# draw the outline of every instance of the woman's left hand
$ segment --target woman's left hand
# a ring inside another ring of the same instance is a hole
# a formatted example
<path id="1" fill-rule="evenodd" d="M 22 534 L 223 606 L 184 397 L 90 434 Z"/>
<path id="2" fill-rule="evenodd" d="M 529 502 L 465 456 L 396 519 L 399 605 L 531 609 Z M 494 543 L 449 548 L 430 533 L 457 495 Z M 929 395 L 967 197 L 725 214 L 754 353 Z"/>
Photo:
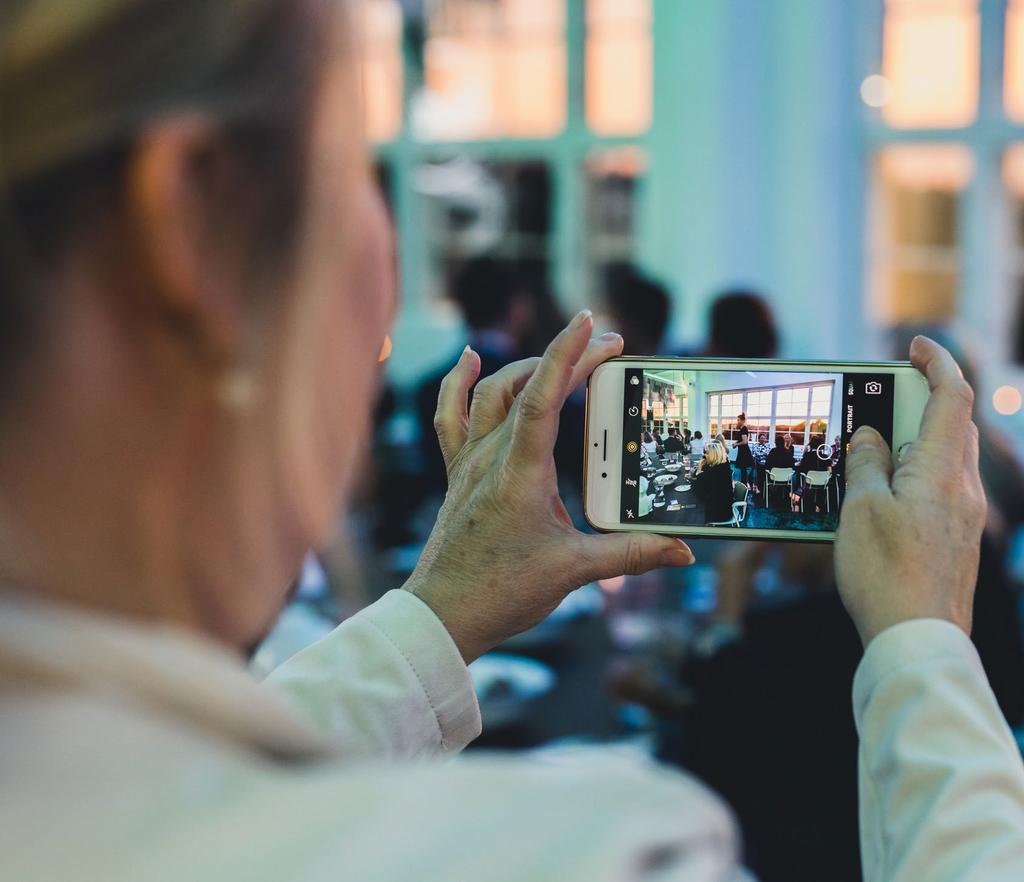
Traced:
<path id="1" fill-rule="evenodd" d="M 476 385 L 471 407 L 467 408 L 468 393 L 480 371 L 479 358 L 467 348 L 441 387 L 435 423 L 448 471 L 449 490 L 419 564 L 405 586 L 430 606 L 446 626 L 467 663 L 517 633 L 530 628 L 549 614 L 571 590 L 598 579 L 693 563 L 693 552 L 680 540 L 649 533 L 585 534 L 575 529 L 558 493 L 553 451 L 562 407 L 568 395 L 602 362 L 621 353 L 623 339 L 613 333 L 591 340 L 592 316 L 584 310 L 553 341 L 542 358 L 512 363 Z"/>

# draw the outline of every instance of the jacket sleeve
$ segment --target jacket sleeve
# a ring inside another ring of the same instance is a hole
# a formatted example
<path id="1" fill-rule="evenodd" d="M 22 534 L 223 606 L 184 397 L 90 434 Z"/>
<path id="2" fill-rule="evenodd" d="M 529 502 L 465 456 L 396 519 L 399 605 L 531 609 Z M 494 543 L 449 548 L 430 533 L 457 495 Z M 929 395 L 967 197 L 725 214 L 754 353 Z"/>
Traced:
<path id="1" fill-rule="evenodd" d="M 480 734 L 481 724 L 479 709 L 469 672 L 447 630 L 427 605 L 408 591 L 395 589 L 277 668 L 265 682 L 282 693 L 299 712 L 335 745 L 346 759 L 405 759 L 459 751 Z"/>
<path id="2" fill-rule="evenodd" d="M 888 629 L 871 641 L 854 680 L 854 711 L 860 738 L 860 811 L 862 852 L 865 882 L 1007 882 L 1024 879 L 1024 771 L 1019 750 L 990 689 L 974 646 L 964 633 L 949 622 L 918 619 Z"/>

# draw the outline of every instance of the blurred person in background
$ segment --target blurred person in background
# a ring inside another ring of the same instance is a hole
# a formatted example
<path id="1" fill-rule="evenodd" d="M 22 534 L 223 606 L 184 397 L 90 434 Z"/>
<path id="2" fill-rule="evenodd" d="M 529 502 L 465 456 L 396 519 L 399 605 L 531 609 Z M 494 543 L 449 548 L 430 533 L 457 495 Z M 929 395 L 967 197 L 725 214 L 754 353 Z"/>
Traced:
<path id="1" fill-rule="evenodd" d="M 616 263 L 608 266 L 605 272 L 605 285 L 604 302 L 609 325 L 621 332 L 625 341 L 624 354 L 638 356 L 652 356 L 663 354 L 663 347 L 671 316 L 671 299 L 667 290 L 662 284 L 644 275 L 632 265 L 624 263 Z"/>
<path id="2" fill-rule="evenodd" d="M 713 303 L 710 312 L 708 343 L 703 354 L 709 357 L 743 359 L 778 358 L 779 338 L 773 313 L 764 297 L 759 293 L 748 290 L 729 290 L 718 296 Z"/>
<path id="3" fill-rule="evenodd" d="M 450 288 L 450 298 L 457 308 L 465 326 L 469 345 L 481 357 L 481 378 L 492 375 L 507 364 L 524 357 L 523 338 L 531 329 L 533 322 L 533 308 L 528 290 L 520 283 L 514 263 L 490 255 L 468 259 L 454 274 Z M 458 356 L 454 354 L 448 358 L 421 383 L 415 393 L 416 411 L 425 476 L 425 491 L 428 496 L 443 495 L 448 483 L 443 457 L 433 426 L 435 408 L 441 385 L 450 365 Z"/>
<path id="4" fill-rule="evenodd" d="M 522 266 L 511 260 L 486 255 L 469 259 L 455 272 L 451 287 L 451 296 L 465 325 L 469 345 L 481 358 L 481 378 L 488 377 L 513 360 L 540 355 L 564 325 L 564 317 L 555 297 L 539 269 Z M 447 485 L 444 462 L 433 428 L 434 408 L 447 367 L 458 355 L 454 354 L 418 386 L 415 396 L 416 409 L 424 471 L 423 492 L 427 498 L 442 496 Z M 562 490 L 578 498 L 582 487 L 582 450 L 584 431 L 585 396 L 578 389 L 566 402 L 555 447 L 555 454 Z M 404 482 L 407 487 L 419 485 L 419 478 Z M 415 509 L 406 500 L 405 510 L 410 513 Z"/>
<path id="5" fill-rule="evenodd" d="M 701 431 L 697 430 L 693 436 L 690 447 L 691 456 L 696 457 L 703 457 L 705 450 L 705 440 Z"/>

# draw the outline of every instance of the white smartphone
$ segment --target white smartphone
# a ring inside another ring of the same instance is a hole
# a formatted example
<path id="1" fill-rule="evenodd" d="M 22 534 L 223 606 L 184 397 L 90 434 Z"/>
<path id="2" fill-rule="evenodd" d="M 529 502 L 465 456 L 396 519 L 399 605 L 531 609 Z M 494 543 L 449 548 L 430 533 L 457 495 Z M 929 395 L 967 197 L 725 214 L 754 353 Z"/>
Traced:
<path id="1" fill-rule="evenodd" d="M 929 390 L 924 377 L 908 363 L 860 363 L 638 358 L 624 357 L 600 364 L 588 382 L 584 482 L 584 511 L 589 524 L 599 531 L 641 531 L 697 536 L 833 542 L 845 493 L 845 459 L 849 438 L 860 425 L 871 425 L 887 439 L 896 462 L 918 433 Z"/>

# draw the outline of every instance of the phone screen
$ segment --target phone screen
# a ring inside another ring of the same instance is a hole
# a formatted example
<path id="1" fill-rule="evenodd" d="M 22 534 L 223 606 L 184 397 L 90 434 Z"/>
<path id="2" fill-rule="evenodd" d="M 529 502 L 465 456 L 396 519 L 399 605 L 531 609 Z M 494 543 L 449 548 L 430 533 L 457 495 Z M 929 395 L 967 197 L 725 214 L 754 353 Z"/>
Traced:
<path id="1" fill-rule="evenodd" d="M 621 522 L 684 526 L 726 526 L 760 530 L 835 531 L 845 489 L 845 456 L 850 437 L 860 425 L 871 425 L 892 444 L 895 377 L 892 373 L 828 373 L 762 369 L 740 370 L 629 368 L 624 372 Z"/>

